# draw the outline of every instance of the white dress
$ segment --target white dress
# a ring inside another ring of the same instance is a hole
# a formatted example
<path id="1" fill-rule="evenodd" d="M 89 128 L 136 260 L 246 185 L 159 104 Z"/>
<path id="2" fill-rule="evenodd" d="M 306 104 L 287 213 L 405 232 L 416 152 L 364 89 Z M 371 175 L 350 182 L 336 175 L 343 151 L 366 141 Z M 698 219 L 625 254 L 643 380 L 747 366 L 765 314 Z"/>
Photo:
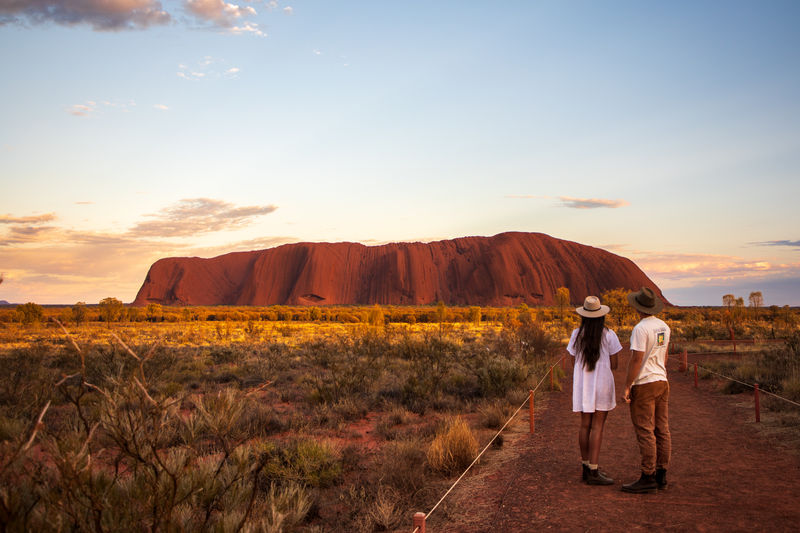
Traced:
<path id="1" fill-rule="evenodd" d="M 599 358 L 593 371 L 584 368 L 582 353 L 576 352 L 575 341 L 579 329 L 573 330 L 567 349 L 569 353 L 575 357 L 573 377 L 573 412 L 579 412 L 592 413 L 596 411 L 611 411 L 616 405 L 614 379 L 610 364 L 610 357 L 623 349 L 615 332 L 606 327 L 602 334 Z"/>

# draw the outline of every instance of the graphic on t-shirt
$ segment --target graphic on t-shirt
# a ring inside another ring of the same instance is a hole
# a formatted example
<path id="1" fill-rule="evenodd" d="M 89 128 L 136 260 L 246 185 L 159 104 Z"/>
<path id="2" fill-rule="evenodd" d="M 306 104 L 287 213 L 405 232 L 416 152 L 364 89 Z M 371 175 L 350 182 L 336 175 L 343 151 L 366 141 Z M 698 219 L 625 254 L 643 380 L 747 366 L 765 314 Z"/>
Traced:
<path id="1" fill-rule="evenodd" d="M 665 333 L 660 331 L 657 335 L 657 346 L 664 346 L 665 340 Z"/>

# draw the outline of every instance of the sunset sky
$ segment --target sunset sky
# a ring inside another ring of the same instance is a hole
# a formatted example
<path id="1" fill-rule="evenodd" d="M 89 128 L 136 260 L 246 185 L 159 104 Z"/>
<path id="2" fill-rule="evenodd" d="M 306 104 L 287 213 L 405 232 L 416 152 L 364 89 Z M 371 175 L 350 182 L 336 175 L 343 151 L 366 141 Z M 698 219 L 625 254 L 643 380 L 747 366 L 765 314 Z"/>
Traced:
<path id="1" fill-rule="evenodd" d="M 355 241 L 369 245 L 397 241 L 427 241 L 528 230 L 599 247 L 634 260 L 675 305 L 720 305 L 722 294 L 762 291 L 766 305 L 800 305 L 800 1 L 437 1 L 433 2 L 208 0 L 0 0 L 0 274 L 0 301 L 42 303 L 95 303 L 108 295 L 132 302 L 152 262 L 164 256 L 212 256 L 300 241 Z"/>

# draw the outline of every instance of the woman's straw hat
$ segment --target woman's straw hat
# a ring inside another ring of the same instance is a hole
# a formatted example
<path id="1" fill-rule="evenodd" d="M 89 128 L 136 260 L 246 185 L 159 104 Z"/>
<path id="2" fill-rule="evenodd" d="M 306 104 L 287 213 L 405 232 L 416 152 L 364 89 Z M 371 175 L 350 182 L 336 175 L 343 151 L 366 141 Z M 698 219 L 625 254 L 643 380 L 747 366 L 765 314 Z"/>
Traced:
<path id="1" fill-rule="evenodd" d="M 654 315 L 660 312 L 664 306 L 663 302 L 657 297 L 652 289 L 643 286 L 639 291 L 630 293 L 627 296 L 629 304 L 642 313 L 650 315 Z"/>
<path id="2" fill-rule="evenodd" d="M 609 306 L 605 305 L 601 305 L 599 298 L 595 296 L 586 296 L 583 306 L 575 309 L 576 313 L 584 317 L 593 318 L 600 317 L 606 315 L 610 310 Z"/>

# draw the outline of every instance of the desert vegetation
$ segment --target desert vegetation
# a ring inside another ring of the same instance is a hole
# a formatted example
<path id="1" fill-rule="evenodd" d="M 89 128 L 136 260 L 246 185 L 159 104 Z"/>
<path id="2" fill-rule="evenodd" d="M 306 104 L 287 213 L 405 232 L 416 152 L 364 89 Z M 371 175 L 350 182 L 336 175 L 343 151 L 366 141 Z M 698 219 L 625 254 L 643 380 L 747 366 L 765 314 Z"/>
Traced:
<path id="1" fill-rule="evenodd" d="M 285 531 L 392 530 L 408 525 L 412 512 L 428 509 L 506 420 L 554 360 L 576 320 L 563 303 L 552 308 L 420 307 L 272 307 L 128 308 L 109 297 L 96 306 L 42 307 L 32 303 L 0 311 L 0 338 L 4 371 L 0 377 L 0 524 L 8 531 L 119 531 L 142 530 Z M 800 401 L 797 310 L 776 307 L 735 316 L 734 307 L 668 309 L 665 317 L 672 327 L 674 350 L 727 352 L 731 335 L 741 340 L 736 359 L 720 357 L 713 367 Z M 627 309 L 622 290 L 602 295 L 614 310 L 611 324 L 625 342 L 636 319 Z"/>

